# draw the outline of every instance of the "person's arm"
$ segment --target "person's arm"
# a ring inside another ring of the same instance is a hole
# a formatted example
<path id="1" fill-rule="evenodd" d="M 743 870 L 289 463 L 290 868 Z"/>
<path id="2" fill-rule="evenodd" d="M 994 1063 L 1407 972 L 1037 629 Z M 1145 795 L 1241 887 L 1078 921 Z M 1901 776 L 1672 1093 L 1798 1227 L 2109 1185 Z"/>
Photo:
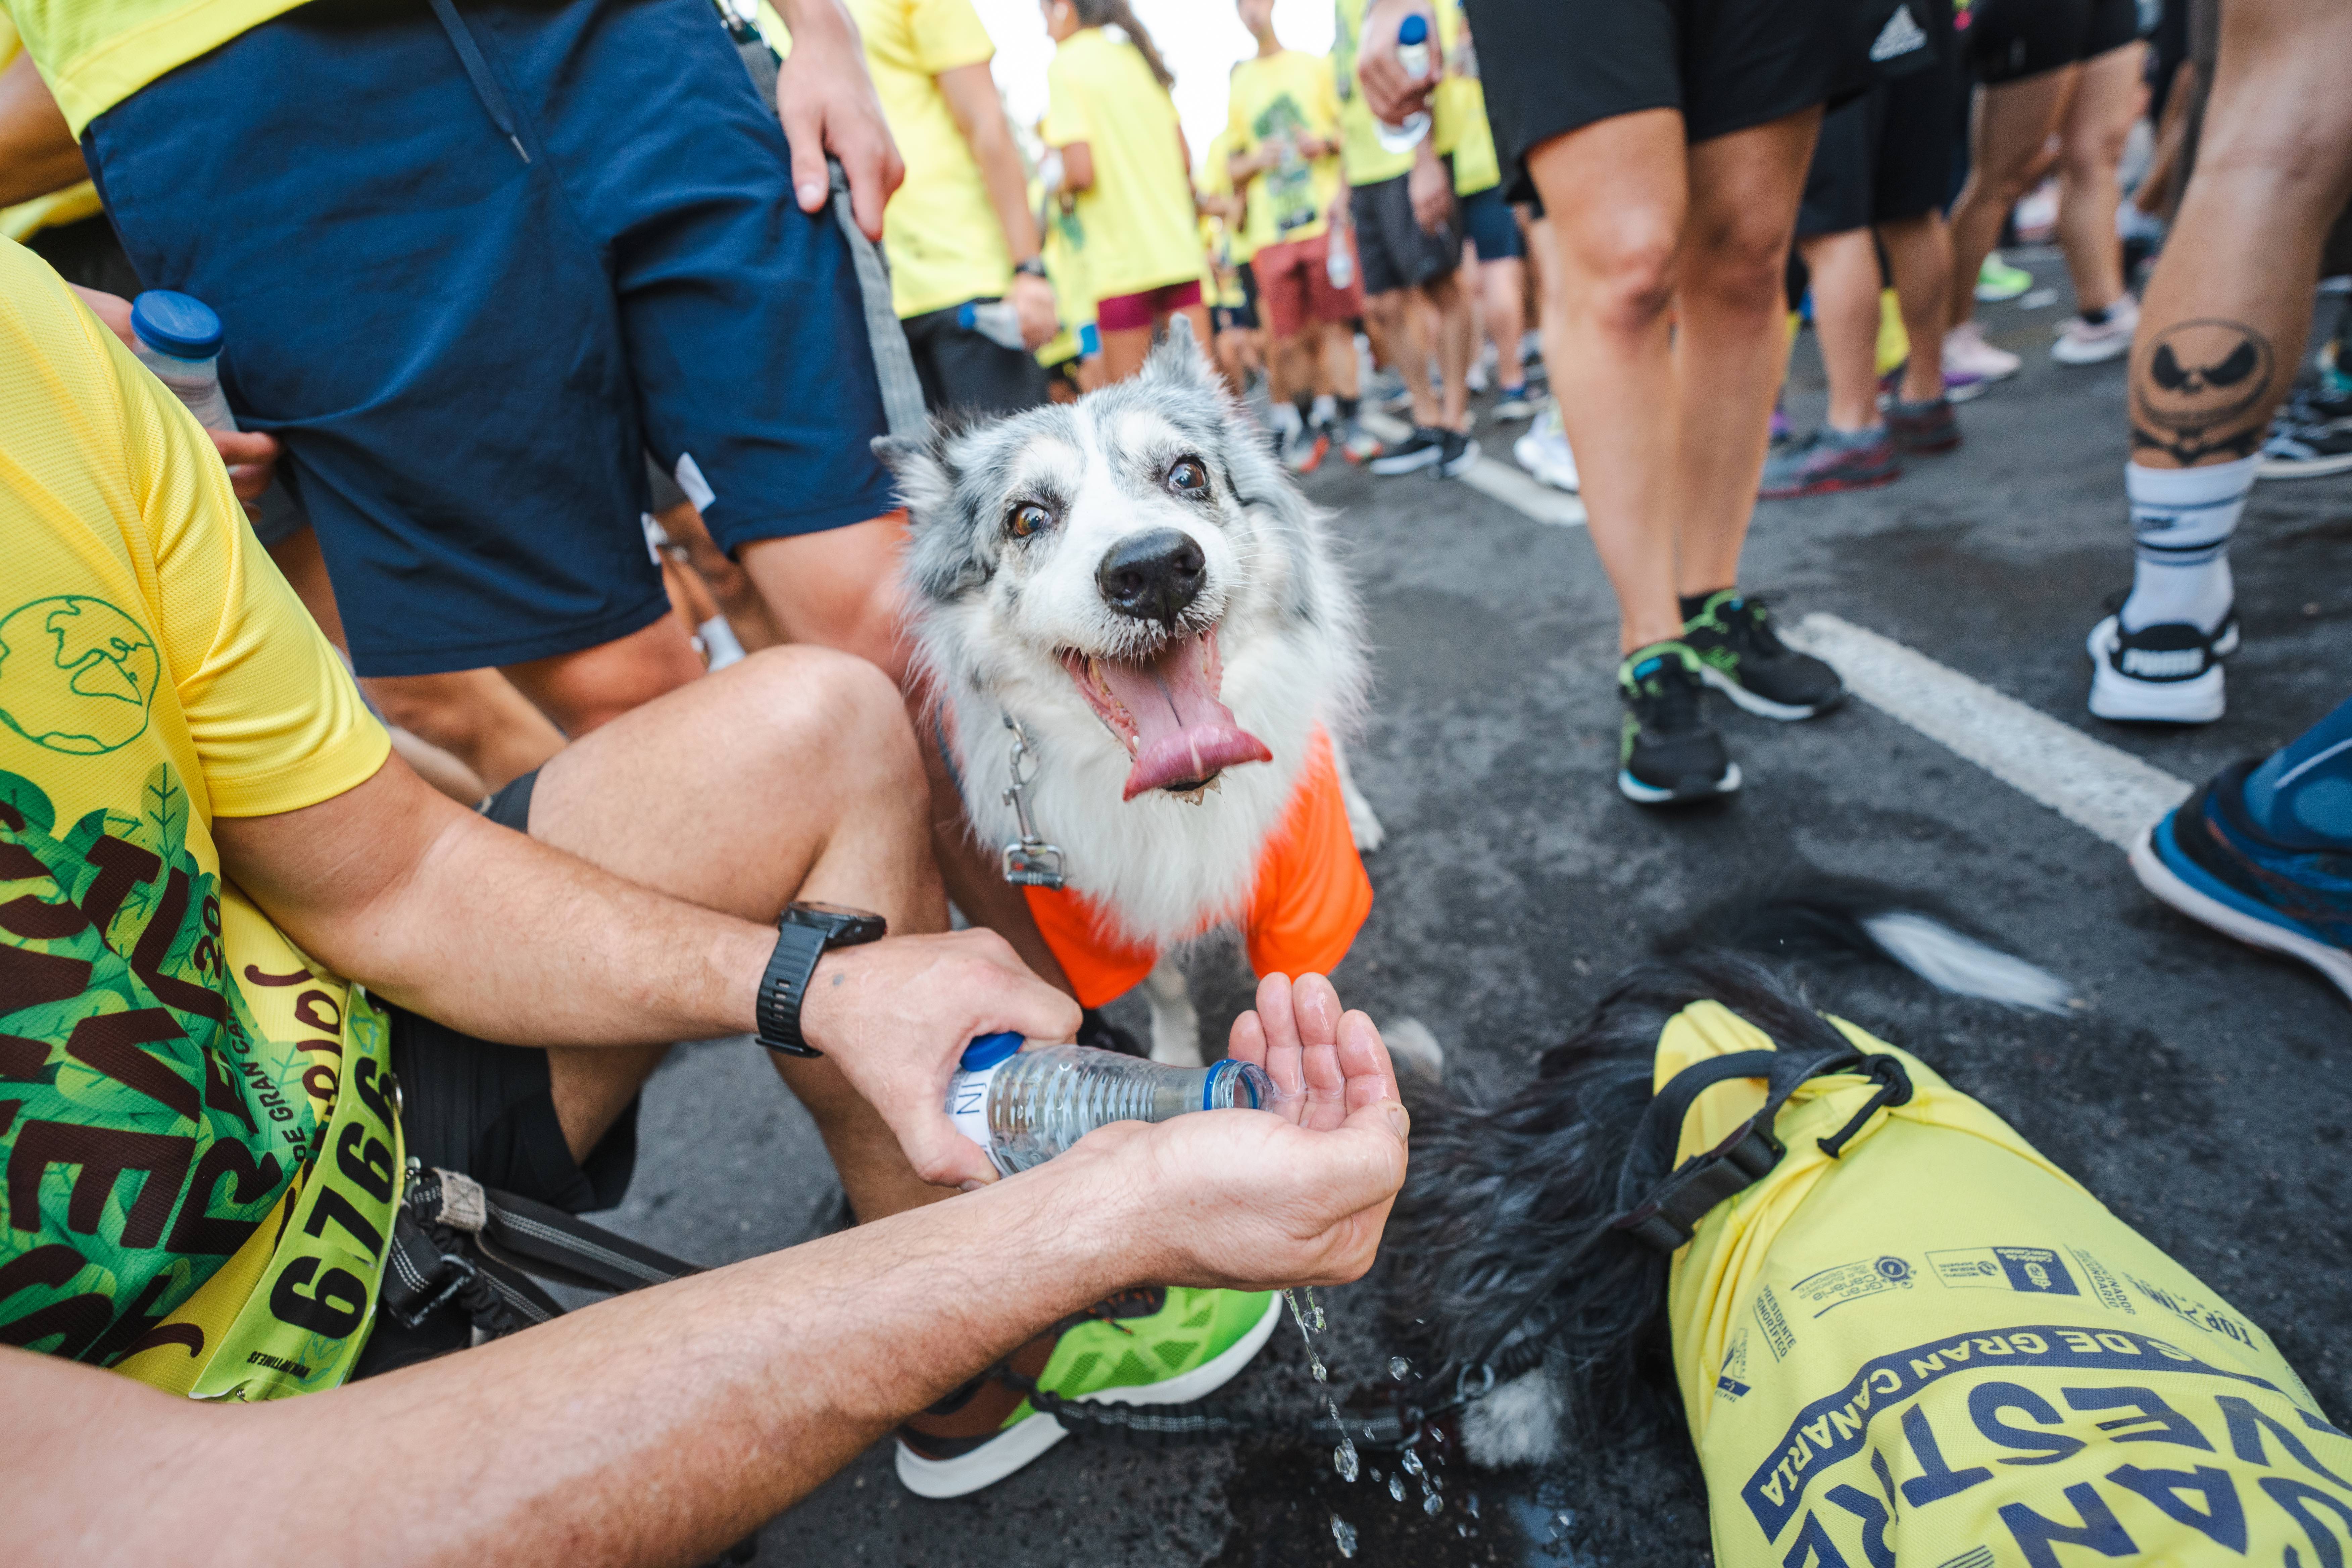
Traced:
<path id="1" fill-rule="evenodd" d="M 1433 151 L 1431 136 L 1423 136 L 1416 147 L 1414 165 L 1408 177 L 1408 192 L 1416 223 L 1425 232 L 1433 232 L 1453 213 L 1454 202 L 1450 172 Z"/>
<path id="2" fill-rule="evenodd" d="M 1089 145 L 1084 140 L 1061 145 L 1056 150 L 1061 155 L 1064 172 L 1059 189 L 1066 193 L 1073 194 L 1090 189 L 1094 184 L 1095 175 Z"/>
<path id="3" fill-rule="evenodd" d="M 82 152 L 29 52 L 20 53 L 0 74 L 0 208 L 28 201 L 73 186 L 89 177 Z"/>
<path id="4" fill-rule="evenodd" d="M 226 872 L 306 953 L 387 998 L 467 1033 L 520 1046 L 595 1046 L 700 1039 L 753 1031 L 756 991 L 777 939 L 774 928 L 725 915 L 649 889 L 487 820 L 436 792 L 394 757 L 362 784 L 308 808 L 264 816 L 218 816 L 212 825 Z M 938 1185 L 989 1180 L 993 1173 L 975 1146 L 954 1132 L 942 1110 L 956 1056 L 973 1037 L 1007 1030 L 1037 1039 L 1069 1039 L 1080 1023 L 1076 1004 L 1031 973 L 993 932 L 898 937 L 824 955 L 802 1008 L 802 1029 L 890 1124 L 918 1174 Z"/>
<path id="5" fill-rule="evenodd" d="M 1299 1124 L 1259 1111 L 1213 1112 L 1101 1129 L 1055 1161 L 991 1188 L 771 1256 L 604 1302 L 493 1343 L 344 1388 L 276 1404 L 225 1410 L 174 1398 L 87 1366 L 0 1348 L 0 1466 L 11 1479 L 10 1550 L 26 1561 L 128 1565 L 187 1558 L 192 1542 L 246 1561 L 409 1563 L 467 1561 L 567 1568 L 581 1562 L 703 1561 L 806 1494 L 899 1421 L 992 1363 L 1055 1320 L 1136 1282 L 1262 1288 L 1352 1281 L 1369 1267 L 1406 1165 L 1407 1118 L 1377 1036 L 1360 1013 L 1339 1020 L 1328 984 L 1302 981 L 1297 1019 L 1256 1030 L 1258 1055 L 1281 1081 L 1322 1089 Z"/>
<path id="6" fill-rule="evenodd" d="M 1373 0 L 1362 20 L 1357 60 L 1358 83 L 1377 119 L 1391 125 L 1402 124 L 1411 114 L 1429 108 L 1429 96 L 1444 75 L 1444 58 L 1437 18 L 1430 0 Z M 1397 32 L 1404 16 L 1421 14 L 1429 28 L 1430 71 L 1423 77 L 1410 76 L 1397 58 Z"/>
<path id="7" fill-rule="evenodd" d="M 1014 143 L 987 63 L 975 63 L 941 71 L 934 79 L 977 164 L 1014 265 L 1040 258 L 1040 240 L 1035 222 L 1027 206 L 1027 187 L 1020 155 Z M 1025 345 L 1034 351 L 1060 330 L 1052 287 L 1044 277 L 1015 273 L 1008 295 L 1021 317 Z"/>
<path id="8" fill-rule="evenodd" d="M 866 66 L 859 33 L 840 0 L 777 0 L 777 9 L 792 36 L 792 51 L 780 67 L 777 91 L 778 116 L 791 150 L 793 183 L 801 210 L 814 215 L 830 199 L 826 153 L 839 160 L 848 181 L 854 217 L 869 240 L 880 241 L 885 204 L 905 178 L 905 168 L 879 105 Z"/>

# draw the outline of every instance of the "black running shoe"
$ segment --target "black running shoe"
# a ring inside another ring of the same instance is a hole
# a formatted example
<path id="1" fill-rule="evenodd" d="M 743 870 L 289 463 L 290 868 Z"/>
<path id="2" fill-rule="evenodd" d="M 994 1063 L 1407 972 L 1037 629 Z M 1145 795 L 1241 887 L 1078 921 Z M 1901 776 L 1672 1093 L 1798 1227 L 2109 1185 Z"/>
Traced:
<path id="1" fill-rule="evenodd" d="M 1481 450 L 1477 442 L 1465 432 L 1445 431 L 1441 433 L 1441 455 L 1433 468 L 1436 476 L 1448 479 L 1457 478 L 1468 471 L 1478 460 Z"/>
<path id="2" fill-rule="evenodd" d="M 1686 620 L 1682 640 L 1696 657 L 1703 679 L 1750 713 L 1781 721 L 1811 718 L 1837 707 L 1846 694 L 1837 672 L 1823 661 L 1789 648 L 1778 637 L 1764 602 L 1726 589 L 1710 595 L 1697 614 Z"/>
<path id="3" fill-rule="evenodd" d="M 1366 465 L 1373 474 L 1386 477 L 1400 475 L 1435 466 L 1443 460 L 1445 433 L 1433 428 L 1416 426 L 1408 439 L 1389 447 Z"/>
<path id="4" fill-rule="evenodd" d="M 1685 643 L 1673 641 L 1650 645 L 1625 657 L 1617 672 L 1624 708 L 1618 788 L 1628 798 L 1641 804 L 1665 804 L 1700 800 L 1731 793 L 1740 787 L 1741 774 L 1717 731 L 1705 721 L 1705 689 L 1699 659 Z"/>

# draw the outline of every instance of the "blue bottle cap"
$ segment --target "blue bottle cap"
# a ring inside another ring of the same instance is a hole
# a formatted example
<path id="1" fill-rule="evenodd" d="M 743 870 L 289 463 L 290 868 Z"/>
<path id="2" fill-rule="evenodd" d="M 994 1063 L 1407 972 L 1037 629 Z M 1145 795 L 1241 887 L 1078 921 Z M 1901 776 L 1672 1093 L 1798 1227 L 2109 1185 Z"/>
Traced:
<path id="1" fill-rule="evenodd" d="M 1408 15 L 1400 25 L 1397 39 L 1401 45 L 1411 46 L 1426 42 L 1429 33 L 1426 19 L 1417 13 Z"/>
<path id="2" fill-rule="evenodd" d="M 163 353 L 188 359 L 205 359 L 218 354 L 224 337 L 221 322 L 212 308 L 191 296 L 173 290 L 159 289 L 142 292 L 133 300 L 131 321 L 135 333 L 148 346 Z"/>
<path id="3" fill-rule="evenodd" d="M 967 1046 L 961 1058 L 961 1068 L 967 1071 L 984 1070 L 1019 1052 L 1023 1044 L 1023 1037 L 1016 1033 L 999 1033 L 977 1037 Z"/>

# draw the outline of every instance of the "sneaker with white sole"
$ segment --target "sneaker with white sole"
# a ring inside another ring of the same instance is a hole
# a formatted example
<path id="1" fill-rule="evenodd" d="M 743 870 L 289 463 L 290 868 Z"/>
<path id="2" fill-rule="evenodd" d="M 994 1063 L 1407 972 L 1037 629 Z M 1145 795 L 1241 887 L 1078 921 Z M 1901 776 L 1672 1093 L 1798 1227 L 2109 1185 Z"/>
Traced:
<path id="1" fill-rule="evenodd" d="M 1530 417 L 1538 411 L 1538 404 L 1529 394 L 1528 386 L 1523 382 L 1516 387 L 1502 387 L 1491 412 L 1496 420 L 1505 422 L 1515 421 Z"/>
<path id="2" fill-rule="evenodd" d="M 1189 1404 L 1221 1388 L 1246 1366 L 1275 1330 L 1282 1310 L 1278 1294 L 1177 1287 L 1125 1290 L 1030 1342 L 1005 1362 L 899 1426 L 896 1468 L 902 1484 L 920 1497 L 941 1499 L 967 1495 L 1018 1471 L 1067 1436 L 1067 1429 L 1032 1402 L 1031 1394 L 1044 1392 L 1064 1401 L 1157 1405 Z"/>
<path id="3" fill-rule="evenodd" d="M 1956 378 L 1973 377 L 1972 384 L 1994 383 L 2016 375 L 2022 367 L 2021 357 L 1986 342 L 1981 324 L 1972 319 L 1947 331 L 1942 349 L 1942 369 L 1948 385 Z"/>
<path id="4" fill-rule="evenodd" d="M 1980 303 L 1997 303 L 2017 299 L 2030 290 L 2033 284 L 2032 273 L 2005 263 L 1997 250 L 1989 253 L 1981 265 L 1973 297 Z"/>
<path id="5" fill-rule="evenodd" d="M 1557 405 L 1549 408 L 1529 431 L 1517 438 L 1511 452 L 1518 466 L 1545 485 L 1570 493 L 1577 493 L 1580 481 L 1574 457 L 1562 426 Z"/>
<path id="6" fill-rule="evenodd" d="M 2241 637 L 2233 607 L 2210 633 L 2190 623 L 2157 623 L 2126 633 L 2119 626 L 2120 595 L 2110 598 L 2115 609 L 2094 626 L 2085 643 L 2095 668 L 2087 708 L 2094 716 L 2112 721 L 2197 724 L 2219 721 L 2226 710 L 2225 680 L 2221 660 L 2236 651 Z"/>
<path id="7" fill-rule="evenodd" d="M 1730 589 L 1713 593 L 1685 623 L 1681 641 L 1694 655 L 1699 678 L 1750 714 L 1783 721 L 1813 718 L 1840 705 L 1847 695 L 1840 676 L 1825 661 L 1789 647 L 1778 636 L 1766 600 Z"/>
<path id="8" fill-rule="evenodd" d="M 1458 478 L 1466 473 L 1475 465 L 1481 455 L 1480 443 L 1465 432 L 1442 431 L 1439 460 L 1433 466 L 1433 476 L 1447 479 Z"/>
<path id="9" fill-rule="evenodd" d="M 1416 426 L 1408 439 L 1386 447 L 1381 455 L 1370 460 L 1367 466 L 1373 474 L 1384 477 L 1393 477 L 1437 466 L 1444 458 L 1446 432 L 1433 428 Z"/>
<path id="10" fill-rule="evenodd" d="M 2129 353 L 2139 317 L 2137 301 L 2127 292 L 2121 295 L 2107 309 L 2104 321 L 2094 323 L 2079 314 L 2059 324 L 2051 356 L 2058 363 L 2073 366 L 2086 366 L 2106 363 Z"/>
<path id="11" fill-rule="evenodd" d="M 1741 786 L 1741 772 L 1705 715 L 1705 683 L 1697 656 L 1681 641 L 1667 641 L 1634 650 L 1622 660 L 1617 675 L 1623 714 L 1618 789 L 1626 798 L 1643 805 L 1681 804 L 1734 793 Z"/>

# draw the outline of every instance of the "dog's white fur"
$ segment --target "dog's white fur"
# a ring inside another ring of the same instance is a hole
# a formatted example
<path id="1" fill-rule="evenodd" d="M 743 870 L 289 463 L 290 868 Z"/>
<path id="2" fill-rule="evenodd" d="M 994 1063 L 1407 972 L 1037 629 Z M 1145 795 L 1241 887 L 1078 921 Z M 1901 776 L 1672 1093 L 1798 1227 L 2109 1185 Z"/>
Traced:
<path id="1" fill-rule="evenodd" d="M 1149 984 L 1156 1058 L 1199 1061 L 1198 1025 L 1169 951 L 1241 910 L 1253 887 L 1262 846 L 1286 809 L 1318 723 L 1338 742 L 1357 717 L 1367 677 L 1360 608 L 1329 546 L 1323 517 L 1269 454 L 1254 424 L 1221 387 L 1181 321 L 1139 376 L 1067 405 L 1044 407 L 960 430 L 936 426 L 926 441 L 877 443 L 898 473 L 913 524 L 908 570 L 918 659 L 935 683 L 970 824 L 991 856 L 1019 835 L 1006 797 L 1017 718 L 1033 752 L 1027 805 L 1040 837 L 1063 849 L 1067 882 L 1116 922 L 1116 934 L 1164 954 Z M 1081 696 L 1058 657 L 1064 648 L 1109 658 L 1150 654 L 1167 634 L 1111 609 L 1096 581 L 1098 563 L 1119 541 L 1160 528 L 1181 531 L 1202 549 L 1205 584 L 1177 630 L 1216 630 L 1225 706 L 1274 752 L 1274 762 L 1232 766 L 1197 800 L 1154 790 L 1122 800 L 1133 757 Z M 1178 495 L 1165 482 L 1171 465 L 1189 455 L 1209 468 L 1207 497 Z M 1045 504 L 1054 521 L 1025 539 L 1012 536 L 1007 519 L 1024 502 Z M 1380 827 L 1358 795 L 1349 812 L 1360 840 Z"/>

